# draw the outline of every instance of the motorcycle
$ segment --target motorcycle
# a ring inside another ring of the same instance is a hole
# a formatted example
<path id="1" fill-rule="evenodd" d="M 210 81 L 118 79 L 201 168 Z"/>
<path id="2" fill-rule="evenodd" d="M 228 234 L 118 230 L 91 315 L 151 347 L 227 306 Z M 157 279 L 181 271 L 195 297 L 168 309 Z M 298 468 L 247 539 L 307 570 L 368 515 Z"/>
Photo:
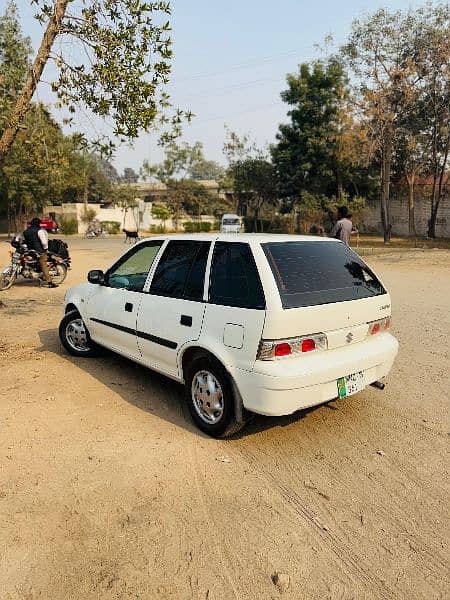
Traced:
<path id="1" fill-rule="evenodd" d="M 11 261 L 10 265 L 4 269 L 0 276 L 0 292 L 9 289 L 20 276 L 26 279 L 32 280 L 43 281 L 43 274 L 39 262 L 39 254 L 33 250 L 29 250 L 25 243 L 13 240 L 10 244 L 14 247 L 14 251 L 10 251 Z M 47 259 L 52 282 L 59 285 L 66 279 L 67 272 L 70 267 L 70 259 L 68 256 L 64 258 L 53 253 L 49 253 Z"/>

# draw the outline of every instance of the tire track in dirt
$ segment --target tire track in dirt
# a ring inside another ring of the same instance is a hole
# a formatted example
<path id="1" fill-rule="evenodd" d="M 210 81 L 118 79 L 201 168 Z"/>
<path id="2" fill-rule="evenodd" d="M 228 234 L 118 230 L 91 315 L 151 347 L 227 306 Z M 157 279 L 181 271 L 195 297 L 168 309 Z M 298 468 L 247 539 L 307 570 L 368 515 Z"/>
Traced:
<path id="1" fill-rule="evenodd" d="M 211 531 L 215 531 L 217 528 L 211 515 L 205 500 L 200 480 L 198 465 L 197 451 L 194 445 L 188 443 L 187 446 L 189 459 L 197 493 L 198 502 L 201 507 L 203 513 L 208 527 Z M 215 541 L 219 536 L 208 536 L 217 560 L 217 564 L 221 565 L 225 578 L 228 582 L 231 590 L 236 600 L 240 600 L 241 596 L 237 588 L 230 571 L 230 562 L 227 557 L 228 566 L 225 562 L 224 559 L 227 555 L 225 550 L 221 549 Z"/>
<path id="2" fill-rule="evenodd" d="M 309 508 L 296 492 L 288 486 L 279 482 L 273 473 L 261 469 L 260 463 L 254 455 L 234 449 L 228 441 L 228 450 L 237 460 L 245 463 L 263 479 L 265 479 L 270 488 L 274 490 L 282 497 L 291 513 L 298 519 L 300 517 L 302 521 L 311 531 L 316 540 L 326 546 L 330 552 L 334 554 L 338 562 L 343 568 L 350 580 L 363 586 L 374 600 L 389 600 L 393 598 L 409 600 L 406 596 L 399 595 L 399 591 L 391 588 L 381 579 L 371 573 L 371 566 L 354 553 L 353 551 L 340 536 L 332 532 L 329 528 L 315 512 Z"/>
<path id="3" fill-rule="evenodd" d="M 404 538 L 404 544 L 408 543 L 411 550 L 414 554 L 421 570 L 429 576 L 433 577 L 436 583 L 445 580 L 445 574 L 447 570 L 445 557 L 441 553 L 437 544 L 431 545 L 429 540 L 425 539 L 416 526 L 414 516 L 407 518 L 408 512 L 408 506 L 393 494 L 389 494 L 389 501 L 388 505 L 378 501 L 386 492 L 382 482 L 371 478 L 372 493 L 363 498 L 366 514 L 376 514 L 380 521 L 389 524 L 390 535 L 399 539 Z M 351 498 L 354 493 L 355 489 L 330 462 L 322 461 L 320 465 L 320 476 L 327 481 L 332 489 L 339 490 L 338 497 L 346 497 Z M 274 476 L 270 466 L 266 469 L 262 466 L 264 454 L 259 457 L 246 447 L 244 451 L 239 449 L 240 456 L 246 461 L 251 462 L 254 469 L 259 473 L 263 472 L 270 477 L 289 502 L 291 492 L 298 505 L 298 494 L 290 487 L 279 483 L 279 476 Z M 307 510 L 305 503 L 301 501 L 305 516 L 319 529 L 326 527 L 325 523 L 333 522 L 336 529 L 342 528 L 334 515 L 322 502 L 323 509 L 318 502 L 317 506 L 321 514 Z M 283 466 L 289 473 L 292 482 L 298 484 L 297 489 L 305 488 L 305 481 L 296 474 L 298 470 L 298 463 L 290 460 L 290 456 L 284 456 L 283 447 L 276 448 L 272 446 L 271 451 L 276 450 L 275 454 L 282 458 Z M 403 485 L 401 465 L 388 460 L 393 479 L 399 485 Z M 303 448 L 305 463 L 314 463 L 314 458 L 310 450 Z M 337 455 L 333 463 L 341 464 L 346 455 L 341 454 L 338 449 L 334 447 L 333 452 Z M 342 531 L 341 543 L 345 544 L 346 531 Z M 355 464 L 354 471 L 363 470 L 363 466 Z M 414 486 L 402 486 L 414 490 Z M 416 530 L 411 534 L 411 528 Z"/>

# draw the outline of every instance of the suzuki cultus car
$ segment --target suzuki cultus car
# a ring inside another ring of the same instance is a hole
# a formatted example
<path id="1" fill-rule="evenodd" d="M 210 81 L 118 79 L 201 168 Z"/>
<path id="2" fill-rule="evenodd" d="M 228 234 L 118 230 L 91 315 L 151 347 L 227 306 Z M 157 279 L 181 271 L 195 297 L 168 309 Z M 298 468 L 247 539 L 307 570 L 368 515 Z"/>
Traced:
<path id="1" fill-rule="evenodd" d="M 279 416 L 355 394 L 371 384 L 383 388 L 382 379 L 390 372 L 399 345 L 389 331 L 391 324 L 391 299 L 383 283 L 358 255 L 339 240 L 313 237 L 254 234 L 209 234 L 165 236 L 144 240 L 129 250 L 106 271 L 89 271 L 88 282 L 69 289 L 65 299 L 65 314 L 60 326 L 60 338 L 68 352 L 79 357 L 93 356 L 105 347 L 184 384 L 186 401 L 194 421 L 201 430 L 216 437 L 231 435 L 243 426 L 249 413 Z"/>

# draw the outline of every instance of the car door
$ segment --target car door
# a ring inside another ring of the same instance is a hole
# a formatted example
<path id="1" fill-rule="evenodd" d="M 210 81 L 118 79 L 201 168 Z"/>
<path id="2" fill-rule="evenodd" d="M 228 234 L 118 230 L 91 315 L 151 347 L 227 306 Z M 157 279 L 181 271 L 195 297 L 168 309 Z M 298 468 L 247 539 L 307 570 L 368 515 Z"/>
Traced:
<path id="1" fill-rule="evenodd" d="M 100 344 L 133 358 L 140 358 L 140 352 L 136 337 L 136 319 L 144 287 L 151 267 L 163 243 L 163 240 L 153 240 L 135 246 L 127 253 L 105 273 L 105 281 L 90 298 L 88 308 L 89 321 L 88 326 L 92 339 Z"/>
<path id="2" fill-rule="evenodd" d="M 154 271 L 148 293 L 143 295 L 137 318 L 137 326 L 138 344 L 144 360 L 147 365 L 171 376 L 178 377 L 177 355 L 179 348 L 189 341 L 197 340 L 200 336 L 205 308 L 204 293 L 204 284 L 206 268 L 211 242 L 184 240 L 170 240 L 166 246 Z"/>

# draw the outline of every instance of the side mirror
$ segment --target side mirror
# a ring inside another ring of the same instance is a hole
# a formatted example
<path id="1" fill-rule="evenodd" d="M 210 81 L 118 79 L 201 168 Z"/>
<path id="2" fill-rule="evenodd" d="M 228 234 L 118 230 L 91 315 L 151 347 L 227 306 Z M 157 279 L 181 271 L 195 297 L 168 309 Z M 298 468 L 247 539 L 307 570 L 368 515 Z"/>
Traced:
<path id="1" fill-rule="evenodd" d="M 105 283 L 105 278 L 104 274 L 102 270 L 92 270 L 88 272 L 88 277 L 87 275 L 88 282 L 93 284 L 102 285 Z"/>

